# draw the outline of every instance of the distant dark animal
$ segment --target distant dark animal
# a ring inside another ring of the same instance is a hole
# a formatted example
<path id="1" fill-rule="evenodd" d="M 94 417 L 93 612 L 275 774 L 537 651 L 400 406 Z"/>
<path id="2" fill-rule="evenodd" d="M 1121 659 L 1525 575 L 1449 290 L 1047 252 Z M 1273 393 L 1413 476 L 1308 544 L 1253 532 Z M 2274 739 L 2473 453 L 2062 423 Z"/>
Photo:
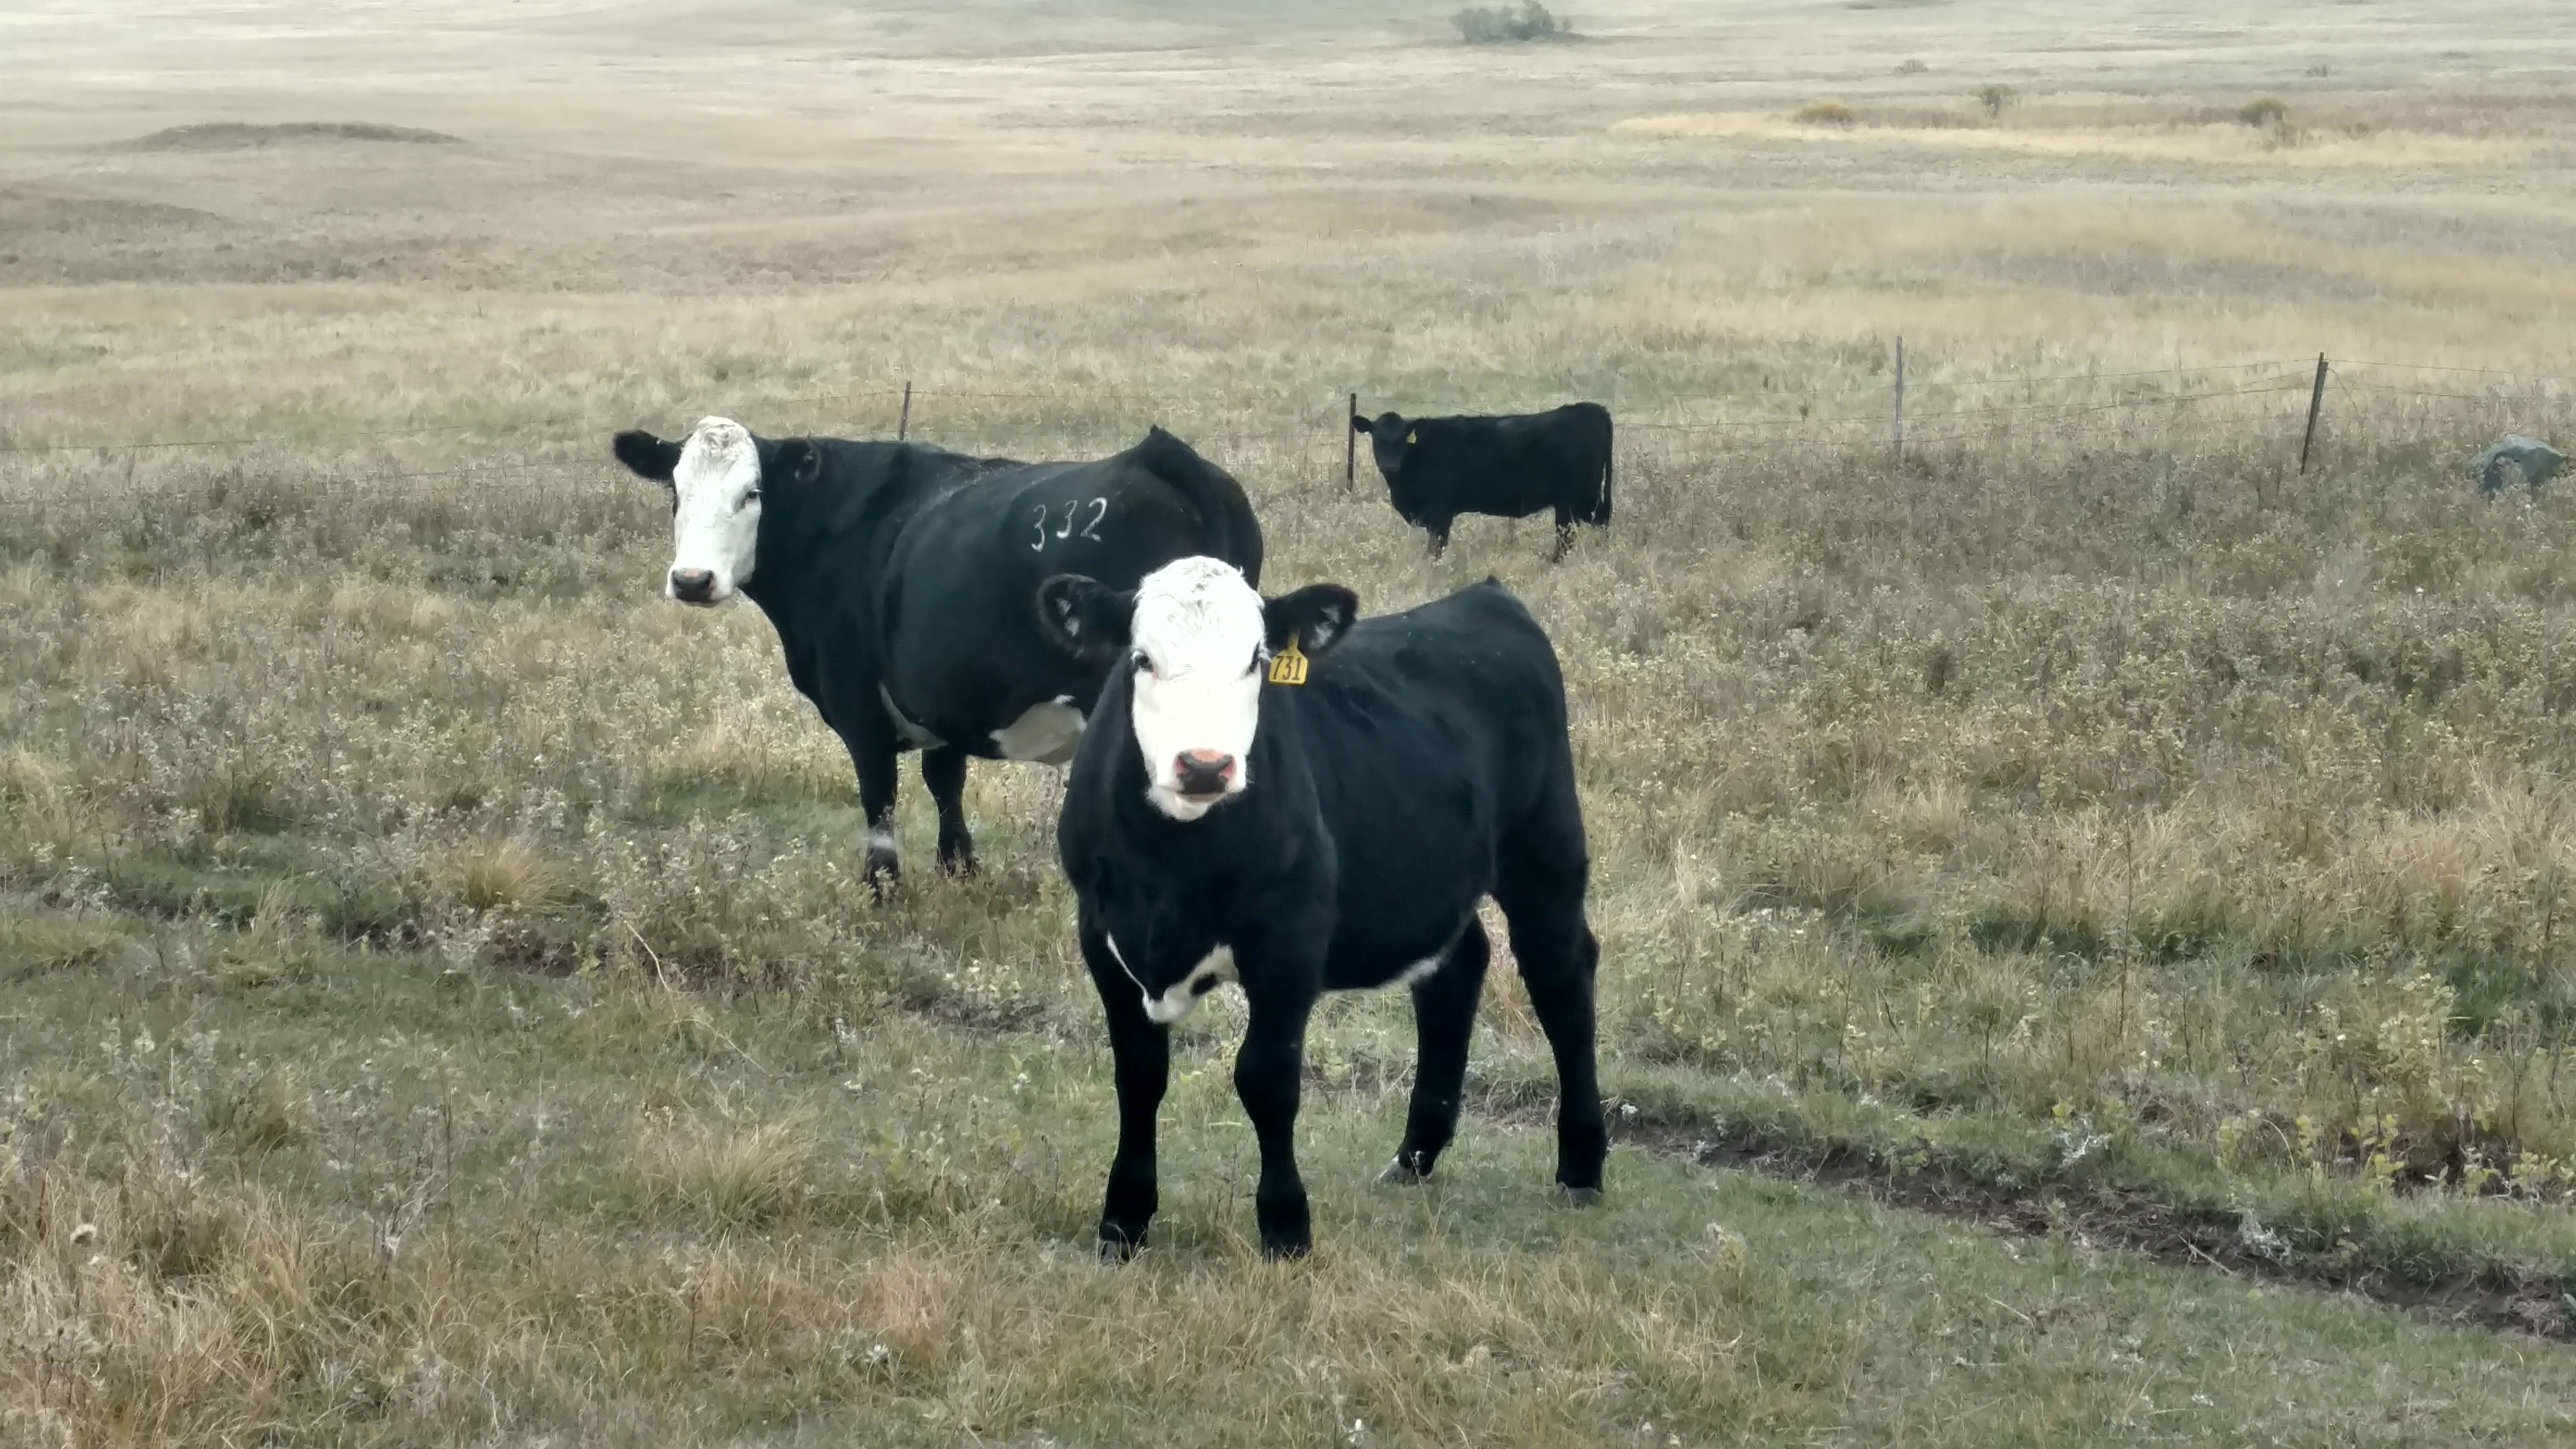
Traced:
<path id="1" fill-rule="evenodd" d="M 2491 498 L 2498 496 L 2508 487 L 2508 467 L 2517 474 L 2535 491 L 2558 474 L 2566 463 L 2566 457 L 2544 442 L 2522 435 L 2508 434 L 2479 454 L 2471 463 L 2470 471 L 2482 494 Z"/>
<path id="2" fill-rule="evenodd" d="M 1154 571 L 1132 592 L 1076 576 L 1048 580 L 1040 610 L 1069 649 L 1115 664 L 1072 766 L 1059 822 L 1059 858 L 1077 894 L 1079 945 L 1107 1016 L 1121 1126 L 1098 1231 L 1103 1254 L 1122 1257 L 1142 1244 L 1157 1206 L 1155 1119 L 1168 1077 L 1168 1027 L 1223 981 L 1240 985 L 1250 1013 L 1233 1080 L 1259 1140 L 1258 1223 L 1265 1254 L 1296 1257 L 1311 1247 L 1308 1201 L 1292 1152 L 1306 1023 L 1321 992 L 1405 985 L 1413 995 L 1420 1053 L 1406 1130 L 1384 1182 L 1427 1178 L 1457 1125 L 1469 1038 L 1490 952 L 1477 903 L 1494 897 L 1560 1078 L 1556 1182 L 1578 1202 L 1598 1196 L 1607 1145 L 1595 1074 L 1594 983 L 1599 948 L 1584 916 L 1589 860 L 1571 758 L 1563 677 L 1549 639 L 1520 602 L 1493 580 L 1405 613 L 1356 622 L 1356 595 L 1321 584 L 1266 602 L 1234 567 L 1212 558 L 1185 558 Z"/>
<path id="3" fill-rule="evenodd" d="M 921 445 L 814 438 L 761 439 L 726 418 L 709 417 L 678 443 L 635 430 L 616 435 L 614 455 L 634 472 L 671 490 L 675 546 L 664 592 L 680 602 L 713 607 L 739 592 L 761 607 L 779 633 L 791 679 L 843 741 L 854 763 L 869 831 L 865 875 L 874 884 L 897 873 L 894 815 L 899 750 L 922 748 L 921 774 L 937 805 L 942 868 L 972 869 L 974 852 L 960 803 L 968 758 L 1067 761 L 1101 686 L 1106 666 L 1069 657 L 1042 629 L 1032 602 L 1042 579 L 1071 570 L 1130 584 L 1175 557 L 1213 553 L 1257 578 L 1264 544 L 1254 514 L 1236 480 L 1157 427 L 1133 448 L 1103 461 L 1035 464 L 972 458 Z"/>
<path id="4" fill-rule="evenodd" d="M 1393 412 L 1352 420 L 1356 431 L 1367 434 L 1394 508 L 1409 523 L 1427 530 L 1433 557 L 1443 552 L 1453 520 L 1463 513 L 1519 518 L 1552 508 L 1558 529 L 1552 560 L 1564 557 L 1575 522 L 1606 527 L 1612 514 L 1613 428 L 1609 412 L 1597 403 L 1582 402 L 1531 415 L 1407 419 Z"/>

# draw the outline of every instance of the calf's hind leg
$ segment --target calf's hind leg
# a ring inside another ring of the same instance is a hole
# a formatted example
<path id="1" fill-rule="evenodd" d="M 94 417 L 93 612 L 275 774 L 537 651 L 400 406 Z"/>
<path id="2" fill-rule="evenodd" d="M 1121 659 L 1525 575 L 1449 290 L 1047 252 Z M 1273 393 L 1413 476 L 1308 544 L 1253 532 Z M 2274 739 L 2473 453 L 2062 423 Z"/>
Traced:
<path id="1" fill-rule="evenodd" d="M 1582 867 L 1578 864 L 1569 885 L 1562 871 L 1537 870 L 1525 863 L 1517 871 L 1507 864 L 1495 895 L 1509 924 L 1509 938 L 1534 1012 L 1550 1044 L 1560 1079 L 1557 1182 L 1573 1201 L 1589 1202 L 1599 1195 L 1608 1140 L 1596 1075 L 1594 987 L 1599 947 L 1583 915 Z"/>
<path id="2" fill-rule="evenodd" d="M 1418 1183 L 1429 1177 L 1440 1154 L 1453 1138 L 1461 1108 L 1464 1075 L 1475 1013 L 1490 959 L 1489 943 L 1481 920 L 1471 915 L 1463 932 L 1433 972 L 1412 986 L 1417 1029 L 1418 1059 L 1405 1133 L 1395 1156 L 1378 1180 L 1389 1183 Z"/>
<path id="3" fill-rule="evenodd" d="M 938 862 L 943 871 L 972 875 L 976 868 L 973 844 L 963 813 L 962 800 L 969 758 L 963 750 L 942 746 L 923 750 L 920 771 L 935 804 L 938 820 Z"/>

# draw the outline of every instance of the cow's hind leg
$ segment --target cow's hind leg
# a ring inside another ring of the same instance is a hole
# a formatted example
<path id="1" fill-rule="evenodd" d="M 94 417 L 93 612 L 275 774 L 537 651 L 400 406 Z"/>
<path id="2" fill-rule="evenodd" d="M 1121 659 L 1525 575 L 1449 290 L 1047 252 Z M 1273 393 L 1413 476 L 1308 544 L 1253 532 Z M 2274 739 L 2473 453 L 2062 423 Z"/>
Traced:
<path id="1" fill-rule="evenodd" d="M 945 746 L 926 749 L 921 757 L 922 778 L 935 803 L 938 821 L 938 863 L 945 872 L 972 874 L 976 867 L 973 844 L 963 813 L 962 796 L 968 769 L 968 755 L 962 750 Z"/>
<path id="2" fill-rule="evenodd" d="M 1430 1175 L 1439 1156 L 1453 1138 L 1460 1113 L 1464 1077 L 1474 1018 L 1491 952 L 1482 921 L 1472 916 L 1435 971 L 1412 985 L 1417 1028 L 1418 1060 L 1405 1134 L 1392 1163 L 1381 1173 L 1381 1182 L 1418 1183 Z"/>
<path id="3" fill-rule="evenodd" d="M 1570 509 L 1561 505 L 1555 509 L 1555 542 L 1550 558 L 1551 563 L 1561 562 L 1571 546 L 1573 538 L 1574 515 Z"/>
<path id="4" fill-rule="evenodd" d="M 1503 853 L 1495 895 L 1509 925 L 1509 938 L 1534 1012 L 1550 1044 L 1560 1081 L 1557 1183 L 1573 1200 L 1587 1203 L 1598 1196 L 1608 1145 L 1596 1074 L 1594 989 L 1599 946 L 1583 915 L 1585 868 L 1578 816 L 1569 841 L 1563 829 L 1543 832 L 1548 841 L 1537 849 L 1520 842 L 1508 843 Z"/>

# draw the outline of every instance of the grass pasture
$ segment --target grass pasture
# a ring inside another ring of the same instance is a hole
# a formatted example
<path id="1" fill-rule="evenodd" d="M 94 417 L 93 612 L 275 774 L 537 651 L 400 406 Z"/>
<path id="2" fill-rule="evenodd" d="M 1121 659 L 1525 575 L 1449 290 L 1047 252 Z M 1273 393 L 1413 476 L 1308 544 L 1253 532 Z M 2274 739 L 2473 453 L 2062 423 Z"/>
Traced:
<path id="1" fill-rule="evenodd" d="M 27 6 L 0 26 L 0 1441 L 5 1444 L 2558 1444 L 2576 1428 L 2576 609 L 2565 486 L 2477 500 L 2463 465 L 2502 430 L 2576 438 L 2576 46 L 2541 3 L 2093 6 L 2080 28 L 2038 3 L 1606 5 L 1548 44 L 1463 46 L 1442 6 L 683 4 L 463 5 L 393 14 Z M 1226 1077 L 1240 1006 L 1221 993 L 1182 1029 L 1154 1250 L 1108 1271 L 1088 1251 L 1113 1118 L 1102 1041 L 1051 855 L 1054 774 L 979 765 L 967 795 L 986 873 L 938 880 L 924 792 L 906 779 L 903 888 L 869 902 L 847 759 L 788 686 L 758 615 L 664 606 L 665 507 L 605 461 L 608 432 L 726 412 L 765 432 L 891 433 L 909 381 L 914 437 L 1028 457 L 1106 452 L 1159 420 L 1232 468 L 1262 511 L 1275 588 L 1330 577 L 1390 611 L 1496 573 L 1528 599 L 1565 657 L 1594 850 L 1612 1191 L 1585 1213 L 1547 1195 L 1547 1053 L 1505 970 L 1478 1026 L 1469 1123 L 1427 1191 L 1369 1186 L 1398 1133 L 1413 1041 L 1400 1001 L 1338 999 L 1318 1014 L 1301 1132 L 1319 1255 L 1266 1267 L 1251 1246 L 1252 1147 Z M 1550 568 L 1544 524 L 1467 519 L 1439 563 L 1341 463 L 1350 390 L 1372 409 L 1609 401 L 1623 428 L 1617 523 Z M 2334 360 L 2312 465 L 2297 453 L 2317 353 Z M 1907 346 L 1908 450 L 1889 447 L 1895 338 Z"/>

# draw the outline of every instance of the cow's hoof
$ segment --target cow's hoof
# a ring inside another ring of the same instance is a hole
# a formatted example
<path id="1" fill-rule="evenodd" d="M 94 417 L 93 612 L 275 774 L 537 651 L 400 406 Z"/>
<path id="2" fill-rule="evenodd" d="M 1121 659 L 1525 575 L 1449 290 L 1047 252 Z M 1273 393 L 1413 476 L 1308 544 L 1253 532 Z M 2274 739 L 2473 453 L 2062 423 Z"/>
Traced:
<path id="1" fill-rule="evenodd" d="M 866 883 L 880 899 L 888 889 L 900 883 L 900 869 L 895 852 L 872 849 L 866 855 L 863 870 L 863 877 Z"/>
<path id="2" fill-rule="evenodd" d="M 938 860 L 941 871 L 951 877 L 972 878 L 981 872 L 976 858 L 970 849 L 951 852 L 943 852 Z"/>
<path id="3" fill-rule="evenodd" d="M 1283 1238 L 1265 1240 L 1262 1247 L 1263 1260 L 1270 1262 L 1287 1262 L 1300 1261 L 1309 1257 L 1312 1252 L 1311 1238 Z"/>
<path id="4" fill-rule="evenodd" d="M 1562 1199 L 1568 1206 L 1585 1207 L 1596 1204 L 1601 1196 L 1601 1190 L 1598 1186 L 1588 1187 L 1576 1187 L 1559 1183 L 1559 1192 Z"/>
<path id="5" fill-rule="evenodd" d="M 1404 1155 L 1400 1154 L 1378 1175 L 1376 1182 L 1385 1185 L 1412 1186 L 1428 1181 L 1429 1173 L 1408 1162 Z"/>
<path id="6" fill-rule="evenodd" d="M 1102 1262 L 1116 1264 L 1128 1262 L 1146 1246 L 1144 1229 L 1127 1230 L 1104 1222 L 1099 1229 L 1098 1253 Z"/>

